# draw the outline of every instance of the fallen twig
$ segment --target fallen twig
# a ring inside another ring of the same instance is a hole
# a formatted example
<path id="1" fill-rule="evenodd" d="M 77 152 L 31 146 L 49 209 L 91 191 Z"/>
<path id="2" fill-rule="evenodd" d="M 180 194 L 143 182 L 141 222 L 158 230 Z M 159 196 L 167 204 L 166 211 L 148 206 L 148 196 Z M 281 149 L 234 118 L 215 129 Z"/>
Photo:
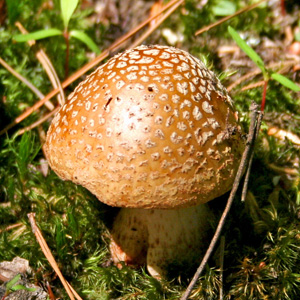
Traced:
<path id="1" fill-rule="evenodd" d="M 48 77 L 52 84 L 53 88 L 59 88 L 59 94 L 57 97 L 58 101 L 62 106 L 65 102 L 65 97 L 64 92 L 62 88 L 61 83 L 55 69 L 47 55 L 44 50 L 40 49 L 39 49 L 36 54 L 37 59 L 39 60 L 48 76 Z M 20 22 L 16 22 L 15 24 L 21 32 L 21 33 L 25 34 L 29 33 L 27 31 Z M 27 43 L 31 46 L 35 45 L 37 43 L 34 41 L 28 41 Z"/>
<path id="2" fill-rule="evenodd" d="M 16 134 L 17 135 L 21 135 L 25 133 L 25 132 L 37 127 L 38 126 L 40 125 L 48 119 L 59 111 L 60 107 L 56 107 L 55 109 L 41 118 L 37 121 L 26 127 L 19 130 Z"/>
<path id="3" fill-rule="evenodd" d="M 71 300 L 75 300 L 75 298 L 78 300 L 82 300 L 82 299 L 71 286 L 64 278 L 46 242 L 42 235 L 42 234 L 36 223 L 35 218 L 35 213 L 30 213 L 26 216 L 28 216 L 32 230 L 35 235 L 38 242 L 44 254 L 52 267 L 60 279 L 65 289 Z"/>
<path id="4" fill-rule="evenodd" d="M 180 0 L 172 6 L 165 14 L 158 19 L 157 18 L 156 23 L 149 27 L 149 29 L 139 38 L 132 44 L 130 48 L 133 48 L 139 45 L 140 44 L 154 31 L 173 13 L 182 3 L 183 5 L 184 0 Z"/>
<path id="5" fill-rule="evenodd" d="M 196 36 L 202 34 L 202 33 L 207 31 L 214 27 L 215 27 L 238 15 L 250 10 L 254 9 L 255 8 L 264 2 L 268 1 L 266 0 L 262 0 L 243 8 L 231 15 L 225 17 L 212 24 L 209 25 L 199 30 L 195 33 Z"/>
<path id="6" fill-rule="evenodd" d="M 292 176 L 299 177 L 299 171 L 295 168 L 291 168 L 278 166 L 274 164 L 268 164 L 268 167 L 272 170 L 278 173 L 284 174 Z"/>
<path id="7" fill-rule="evenodd" d="M 257 127 L 257 122 L 258 106 L 256 103 L 252 103 L 250 108 L 251 112 L 251 119 L 248 137 L 246 142 L 246 146 L 235 178 L 232 189 L 230 194 L 225 208 L 221 217 L 218 225 L 214 235 L 208 248 L 204 256 L 200 265 L 195 273 L 193 278 L 180 300 L 187 300 L 205 267 L 219 238 L 227 216 L 231 207 L 245 168 L 247 166 L 250 154 L 253 147 L 254 142 L 256 133 L 259 129 Z"/>
<path id="8" fill-rule="evenodd" d="M 26 85 L 38 98 L 43 99 L 45 96 L 29 81 L 23 76 L 17 72 L 8 64 L 0 57 L 0 64 L 6 69 L 14 76 Z M 50 111 L 54 109 L 54 107 L 52 103 L 50 102 L 46 102 L 45 105 Z"/>
<path id="9" fill-rule="evenodd" d="M 244 182 L 241 198 L 241 201 L 245 201 L 247 193 L 249 180 L 250 179 L 250 175 L 252 163 L 254 155 L 254 151 L 253 150 L 250 156 L 248 166 L 247 168 L 245 177 Z M 261 110 L 258 114 L 258 116 L 256 128 L 254 140 L 257 140 L 259 133 L 259 128 L 261 127 L 261 123 L 263 118 L 264 113 Z"/>
<path id="10" fill-rule="evenodd" d="M 10 225 L 3 229 L 1 230 L 0 228 L 0 233 L 6 231 L 8 231 L 14 229 L 23 225 L 23 223 L 15 223 L 17 224 Z"/>
<path id="11" fill-rule="evenodd" d="M 258 68 L 253 71 L 248 73 L 237 79 L 237 80 L 227 87 L 226 87 L 228 91 L 229 92 L 237 86 L 241 84 L 243 82 L 262 73 L 262 71 Z M 281 67 L 282 68 L 278 73 L 283 74 L 286 68 L 287 68 L 295 66 L 297 64 L 298 60 L 291 60 L 289 61 L 281 62 L 277 62 L 269 64 L 266 68 L 268 69 L 272 69 L 273 70 Z M 257 87 L 255 83 L 243 88 L 242 90 L 244 90 Z M 257 82 L 258 86 L 262 86 L 264 85 L 264 81 L 259 81 L 261 82 Z"/>
<path id="12" fill-rule="evenodd" d="M 300 146 L 300 137 L 297 135 L 289 131 L 285 130 L 275 127 L 269 127 L 268 132 L 267 132 L 269 136 L 273 136 L 278 139 L 283 140 L 287 139 L 288 140 L 295 145 Z"/>
<path id="13" fill-rule="evenodd" d="M 224 262 L 225 243 L 225 236 L 223 235 L 220 240 L 220 256 L 219 260 L 220 268 L 220 285 L 219 296 L 219 300 L 223 300 L 223 282 Z"/>

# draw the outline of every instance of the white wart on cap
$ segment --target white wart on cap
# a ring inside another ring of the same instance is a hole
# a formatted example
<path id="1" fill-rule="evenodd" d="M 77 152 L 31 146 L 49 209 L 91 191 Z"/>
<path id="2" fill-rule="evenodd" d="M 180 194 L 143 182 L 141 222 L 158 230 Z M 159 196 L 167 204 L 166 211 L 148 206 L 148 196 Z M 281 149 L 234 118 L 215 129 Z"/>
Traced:
<path id="1" fill-rule="evenodd" d="M 117 55 L 109 60 L 86 78 L 69 97 L 67 102 L 56 115 L 49 129 L 45 146 L 46 155 L 52 169 L 64 180 L 71 180 L 87 188 L 101 201 L 111 206 L 141 208 L 175 208 L 191 206 L 206 202 L 223 194 L 230 189 L 244 148 L 241 130 L 230 97 L 215 76 L 201 61 L 184 51 L 171 47 L 154 45 L 156 46 L 140 46 Z"/>

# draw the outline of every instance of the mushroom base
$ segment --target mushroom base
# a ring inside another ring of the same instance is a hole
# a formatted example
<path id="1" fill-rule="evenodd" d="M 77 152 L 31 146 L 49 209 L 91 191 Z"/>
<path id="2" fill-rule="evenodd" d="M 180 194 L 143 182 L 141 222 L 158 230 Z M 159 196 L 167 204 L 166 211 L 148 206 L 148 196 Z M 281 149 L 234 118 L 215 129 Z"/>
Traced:
<path id="1" fill-rule="evenodd" d="M 126 265 L 133 266 L 140 266 L 146 264 L 149 272 L 152 276 L 158 279 L 165 277 L 173 277 L 179 274 L 172 274 L 172 266 L 176 266 L 177 270 L 181 265 L 185 269 L 189 266 L 199 262 L 201 256 L 206 245 L 207 237 L 213 218 L 212 214 L 206 204 L 202 204 L 198 206 L 174 210 L 167 210 L 122 208 L 115 219 L 111 233 L 111 238 L 110 249 L 113 261 L 117 266 L 121 267 L 123 261 Z"/>

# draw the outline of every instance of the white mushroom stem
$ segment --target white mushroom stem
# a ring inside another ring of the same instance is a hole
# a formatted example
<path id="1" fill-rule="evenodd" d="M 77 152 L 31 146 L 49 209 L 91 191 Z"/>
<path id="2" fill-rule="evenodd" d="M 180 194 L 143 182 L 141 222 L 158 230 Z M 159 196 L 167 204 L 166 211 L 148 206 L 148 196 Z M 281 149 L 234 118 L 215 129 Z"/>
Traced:
<path id="1" fill-rule="evenodd" d="M 149 273 L 154 277 L 159 279 L 166 276 L 166 266 L 178 263 L 182 264 L 194 262 L 199 260 L 203 251 L 203 244 L 206 239 L 212 215 L 206 204 L 200 204 L 198 206 L 173 210 L 122 208 L 117 216 L 112 228 L 110 249 L 114 263 L 121 266 L 120 261 L 128 265 L 142 265 L 146 263 Z"/>

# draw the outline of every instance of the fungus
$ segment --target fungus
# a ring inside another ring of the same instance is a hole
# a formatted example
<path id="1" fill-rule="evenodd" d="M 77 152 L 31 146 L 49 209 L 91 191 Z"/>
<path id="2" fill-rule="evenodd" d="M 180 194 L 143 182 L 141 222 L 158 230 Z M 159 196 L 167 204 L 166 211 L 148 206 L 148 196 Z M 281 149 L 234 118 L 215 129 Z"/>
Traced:
<path id="1" fill-rule="evenodd" d="M 147 264 L 148 271 L 153 276 L 159 278 L 165 275 L 167 266 L 174 261 L 187 261 L 199 255 L 202 243 L 208 227 L 208 220 L 211 216 L 205 203 L 225 193 L 231 188 L 244 147 L 244 139 L 233 104 L 226 90 L 213 73 L 198 59 L 184 51 L 171 47 L 156 45 L 152 46 L 140 46 L 116 55 L 97 69 L 78 85 L 53 120 L 48 132 L 45 147 L 45 152 L 51 168 L 64 180 L 70 180 L 85 187 L 101 201 L 112 206 L 122 207 L 114 222 L 111 232 L 111 241 L 110 248 L 113 260 L 117 264 L 122 261 L 129 265 Z"/>

